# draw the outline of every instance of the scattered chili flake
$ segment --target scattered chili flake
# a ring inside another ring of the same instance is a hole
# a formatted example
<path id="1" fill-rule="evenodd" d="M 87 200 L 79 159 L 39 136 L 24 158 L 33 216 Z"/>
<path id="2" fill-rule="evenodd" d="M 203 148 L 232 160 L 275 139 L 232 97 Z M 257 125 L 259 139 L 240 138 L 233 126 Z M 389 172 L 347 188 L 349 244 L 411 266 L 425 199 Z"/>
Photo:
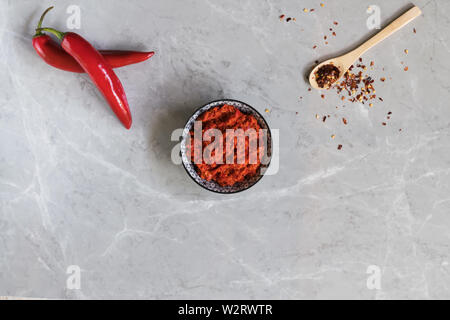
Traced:
<path id="1" fill-rule="evenodd" d="M 308 87 L 308 91 L 311 91 L 313 89 L 309 88 Z"/>
<path id="2" fill-rule="evenodd" d="M 413 32 L 416 33 L 416 29 L 414 28 L 413 27 Z"/>
<path id="3" fill-rule="evenodd" d="M 374 66 L 374 61 L 371 61 L 370 64 L 371 67 Z"/>
<path id="4" fill-rule="evenodd" d="M 332 22 L 335 24 L 333 25 L 338 25 L 338 22 L 336 21 Z"/>
<path id="5" fill-rule="evenodd" d="M 335 36 L 336 36 L 336 32 L 332 32 L 332 35 Z"/>
<path id="6" fill-rule="evenodd" d="M 321 98 L 324 99 L 325 97 L 324 93 L 323 95 L 322 93 Z"/>
<path id="7" fill-rule="evenodd" d="M 391 115 L 393 113 L 389 111 L 388 114 L 389 115 Z"/>
<path id="8" fill-rule="evenodd" d="M 285 15 L 283 14 L 279 16 L 279 19 L 282 20 L 285 18 Z"/>
<path id="9" fill-rule="evenodd" d="M 310 9 L 310 12 L 314 12 L 316 10 L 314 9 Z"/>
<path id="10" fill-rule="evenodd" d="M 325 44 L 328 45 L 328 41 L 326 41 Z"/>
<path id="11" fill-rule="evenodd" d="M 343 146 L 340 144 L 339 144 L 337 148 L 339 150 L 341 150 Z"/>
<path id="12" fill-rule="evenodd" d="M 327 36 L 325 34 L 324 39 L 325 40 L 327 40 Z"/>
<path id="13" fill-rule="evenodd" d="M 286 22 L 288 22 L 293 19 L 289 17 L 289 18 L 286 19 Z"/>
<path id="14" fill-rule="evenodd" d="M 409 71 L 407 70 L 409 69 L 407 65 L 404 69 L 404 71 Z"/>
<path id="15" fill-rule="evenodd" d="M 385 126 L 386 126 L 386 122 L 382 122 L 382 125 Z"/>
<path id="16" fill-rule="evenodd" d="M 334 86 L 338 94 L 341 94 L 343 91 L 348 93 L 349 99 L 347 99 L 351 102 L 361 102 L 362 104 L 366 101 L 376 98 L 375 91 L 373 84 L 374 80 L 369 76 L 363 75 L 363 71 L 353 71 L 355 67 L 353 64 L 343 76 L 343 79 L 337 82 Z M 356 67 L 362 69 L 365 67 L 361 64 L 357 64 Z"/>
<path id="17" fill-rule="evenodd" d="M 361 63 L 363 61 L 361 57 L 358 59 Z"/>
<path id="18" fill-rule="evenodd" d="M 323 116 L 323 117 L 322 121 L 325 122 L 327 118 L 327 116 Z"/>
<path id="19" fill-rule="evenodd" d="M 383 82 L 387 79 L 384 77 L 380 78 L 381 81 Z"/>
<path id="20" fill-rule="evenodd" d="M 315 45 L 314 44 L 313 49 L 316 49 L 317 47 L 317 45 Z"/>
<path id="21" fill-rule="evenodd" d="M 383 102 L 384 100 L 380 97 L 379 96 L 379 100 Z"/>
<path id="22" fill-rule="evenodd" d="M 344 123 L 346 126 L 348 122 L 347 122 L 346 118 L 342 118 L 343 123 Z"/>
<path id="23" fill-rule="evenodd" d="M 332 64 L 326 64 L 321 67 L 317 70 L 315 74 L 316 80 L 317 83 L 320 88 L 330 87 L 339 77 L 340 76 L 340 72 L 338 68 Z"/>

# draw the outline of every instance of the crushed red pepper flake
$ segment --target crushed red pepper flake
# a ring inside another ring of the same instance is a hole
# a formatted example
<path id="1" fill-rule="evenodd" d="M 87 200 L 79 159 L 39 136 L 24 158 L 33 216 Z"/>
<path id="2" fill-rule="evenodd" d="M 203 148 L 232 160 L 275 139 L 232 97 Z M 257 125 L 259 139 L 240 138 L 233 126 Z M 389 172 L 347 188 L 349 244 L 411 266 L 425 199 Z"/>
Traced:
<path id="1" fill-rule="evenodd" d="M 416 33 L 416 28 L 413 28 L 413 31 L 416 35 L 417 31 Z"/>
<path id="2" fill-rule="evenodd" d="M 407 65 L 404 69 L 404 71 L 409 71 L 407 70 L 409 69 Z"/>
<path id="3" fill-rule="evenodd" d="M 319 87 L 322 88 L 327 88 L 331 86 L 334 82 L 336 82 L 340 75 L 340 72 L 338 68 L 332 64 L 325 64 L 318 69 L 315 74 L 316 81 Z"/>
<path id="4" fill-rule="evenodd" d="M 357 64 L 350 66 L 349 70 L 345 72 L 341 79 L 338 81 L 340 74 L 338 74 L 337 78 L 329 85 L 327 89 L 334 88 L 339 95 L 342 101 L 347 100 L 352 103 L 359 102 L 363 104 L 367 103 L 369 107 L 373 107 L 374 105 L 370 100 L 378 98 L 378 100 L 382 102 L 384 101 L 382 97 L 377 97 L 374 85 L 375 80 L 364 72 L 369 68 L 363 64 L 363 59 L 360 57 Z M 348 120 L 342 116 L 342 121 L 344 125 L 348 125 Z M 316 71 L 315 78 L 316 76 L 316 81 L 319 85 L 320 78 Z M 370 61 L 369 66 L 373 68 L 375 64 L 375 61 Z M 333 28 L 329 28 L 329 30 L 334 37 L 336 34 L 333 30 Z M 322 122 L 326 122 L 326 120 L 330 115 L 322 117 Z M 339 144 L 337 148 L 339 150 L 343 149 L 343 144 Z M 389 111 L 387 119 L 390 120 L 392 112 Z M 380 81 L 385 82 L 386 78 L 381 76 Z M 387 125 L 387 122 L 382 122 L 383 127 Z M 333 133 L 330 138 L 334 139 L 336 137 Z M 324 40 L 328 39 L 327 35 L 324 35 Z M 338 25 L 338 22 L 334 21 L 334 25 Z M 407 71 L 409 67 L 405 67 L 405 71 Z M 324 94 L 320 95 L 324 100 Z M 333 117 L 339 117 L 336 113 Z M 348 100 L 346 97 L 345 92 L 348 96 Z M 316 118 L 320 118 L 319 117 L 316 113 Z M 327 40 L 324 44 L 328 44 Z M 318 60 L 314 63 L 318 64 Z M 382 68 L 383 72 L 386 68 Z M 307 91 L 311 91 L 310 87 Z M 345 108 L 344 104 L 341 108 Z M 358 67 L 361 70 L 357 70 Z M 400 128 L 399 131 L 403 131 Z"/>
<path id="5" fill-rule="evenodd" d="M 316 49 L 317 47 L 317 45 L 315 45 L 314 44 L 313 49 Z"/>
<path id="6" fill-rule="evenodd" d="M 346 100 L 344 94 L 346 91 L 348 95 L 348 101 L 353 102 L 361 102 L 362 104 L 377 97 L 375 93 L 376 91 L 373 85 L 374 81 L 370 76 L 363 74 L 363 71 L 355 71 L 355 68 L 359 68 L 364 70 L 365 66 L 362 63 L 362 57 L 359 63 L 350 67 L 348 71 L 344 74 L 342 79 L 338 81 L 332 86 L 341 96 L 342 101 Z"/>
<path id="7" fill-rule="evenodd" d="M 279 16 L 279 19 L 282 20 L 285 18 L 285 15 L 283 14 Z"/>
<path id="8" fill-rule="evenodd" d="M 334 25 L 338 25 L 338 22 L 336 21 L 333 22 Z"/>

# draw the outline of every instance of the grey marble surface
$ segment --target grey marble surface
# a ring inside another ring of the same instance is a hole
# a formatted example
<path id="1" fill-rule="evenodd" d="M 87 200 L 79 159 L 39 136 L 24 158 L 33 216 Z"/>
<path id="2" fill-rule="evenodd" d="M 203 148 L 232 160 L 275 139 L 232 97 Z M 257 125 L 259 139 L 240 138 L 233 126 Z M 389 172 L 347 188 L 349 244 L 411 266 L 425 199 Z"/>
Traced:
<path id="1" fill-rule="evenodd" d="M 386 76 L 388 81 L 376 83 L 377 94 L 385 99 L 371 108 L 358 104 L 343 104 L 336 95 L 328 91 L 324 100 L 318 92 L 309 92 L 304 76 L 315 61 L 345 51 L 375 32 L 366 27 L 368 4 L 380 6 L 382 26 L 408 7 L 409 1 L 388 1 L 326 0 L 322 9 L 317 1 L 268 1 L 246 0 L 58 1 L 44 24 L 66 30 L 67 6 L 76 4 L 81 8 L 81 30 L 76 30 L 100 49 L 154 49 L 157 53 L 150 61 L 116 71 L 126 90 L 134 118 L 133 130 L 125 131 L 86 75 L 76 75 L 53 69 L 41 61 L 31 46 L 31 35 L 41 13 L 52 2 L 0 0 L 0 296 L 80 299 L 85 298 L 182 298 L 339 299 L 450 298 L 450 126 L 449 91 L 450 1 L 417 0 L 424 13 L 415 22 L 364 55 L 364 60 L 377 62 L 370 72 L 375 78 Z M 225 97 L 245 101 L 264 114 L 271 128 L 280 130 L 280 166 L 278 174 L 265 177 L 253 188 L 237 195 L 218 195 L 203 190 L 188 177 L 182 167 L 171 162 L 171 131 L 182 127 L 194 110 L 209 101 Z M 66 286 L 68 266 L 81 267 L 81 287 L 76 291 Z M 381 288 L 367 287 L 370 265 L 380 269 Z M 336 34 L 325 47 L 323 37 L 337 20 Z M 297 19 L 288 23 L 278 20 L 282 13 Z M 386 127 L 381 125 L 389 110 L 394 114 Z M 315 118 L 315 114 L 331 114 L 325 123 Z M 316 8 L 314 13 L 303 13 L 304 8 Z M 350 121 L 343 126 L 341 116 Z"/>

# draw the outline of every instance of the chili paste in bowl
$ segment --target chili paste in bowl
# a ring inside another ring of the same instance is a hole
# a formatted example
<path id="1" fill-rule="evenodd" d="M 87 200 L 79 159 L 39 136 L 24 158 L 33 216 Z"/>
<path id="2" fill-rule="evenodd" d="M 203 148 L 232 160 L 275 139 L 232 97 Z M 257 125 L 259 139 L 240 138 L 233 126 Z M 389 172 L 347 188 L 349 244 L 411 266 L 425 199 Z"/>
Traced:
<path id="1" fill-rule="evenodd" d="M 270 130 L 264 118 L 252 107 L 242 102 L 234 100 L 220 100 L 209 103 L 197 110 L 187 123 L 183 131 L 181 146 L 181 156 L 184 167 L 194 181 L 208 190 L 220 193 L 234 193 L 248 189 L 261 179 L 270 162 L 272 150 L 272 142 Z"/>

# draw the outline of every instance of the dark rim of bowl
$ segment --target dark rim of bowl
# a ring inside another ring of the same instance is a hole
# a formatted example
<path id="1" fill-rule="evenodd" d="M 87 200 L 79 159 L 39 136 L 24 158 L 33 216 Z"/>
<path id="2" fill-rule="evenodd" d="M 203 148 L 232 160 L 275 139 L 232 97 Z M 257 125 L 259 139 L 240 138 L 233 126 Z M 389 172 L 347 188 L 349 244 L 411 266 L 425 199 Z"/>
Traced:
<path id="1" fill-rule="evenodd" d="M 186 129 L 187 125 L 195 114 L 200 110 L 209 105 L 215 103 L 220 102 L 224 102 L 224 105 L 228 101 L 241 103 L 245 105 L 251 109 L 258 114 L 263 121 L 267 128 L 270 139 L 271 146 L 270 147 L 271 152 L 270 156 L 269 161 L 266 165 L 267 169 L 269 167 L 272 159 L 272 155 L 273 151 L 272 148 L 273 146 L 271 130 L 267 122 L 263 116 L 254 108 L 248 104 L 242 101 L 234 99 L 218 99 L 209 102 L 198 108 L 194 111 L 187 121 L 183 129 L 183 131 Z M 260 174 L 260 177 L 252 184 L 245 188 L 235 191 L 227 192 L 223 192 L 212 190 L 201 184 L 193 177 L 187 169 L 180 150 L 180 154 L 183 166 L 188 176 L 198 185 L 204 189 L 218 194 L 234 194 L 242 192 L 248 190 L 259 182 L 265 174 Z M 185 141 L 184 136 L 183 135 L 181 142 L 182 143 Z"/>

